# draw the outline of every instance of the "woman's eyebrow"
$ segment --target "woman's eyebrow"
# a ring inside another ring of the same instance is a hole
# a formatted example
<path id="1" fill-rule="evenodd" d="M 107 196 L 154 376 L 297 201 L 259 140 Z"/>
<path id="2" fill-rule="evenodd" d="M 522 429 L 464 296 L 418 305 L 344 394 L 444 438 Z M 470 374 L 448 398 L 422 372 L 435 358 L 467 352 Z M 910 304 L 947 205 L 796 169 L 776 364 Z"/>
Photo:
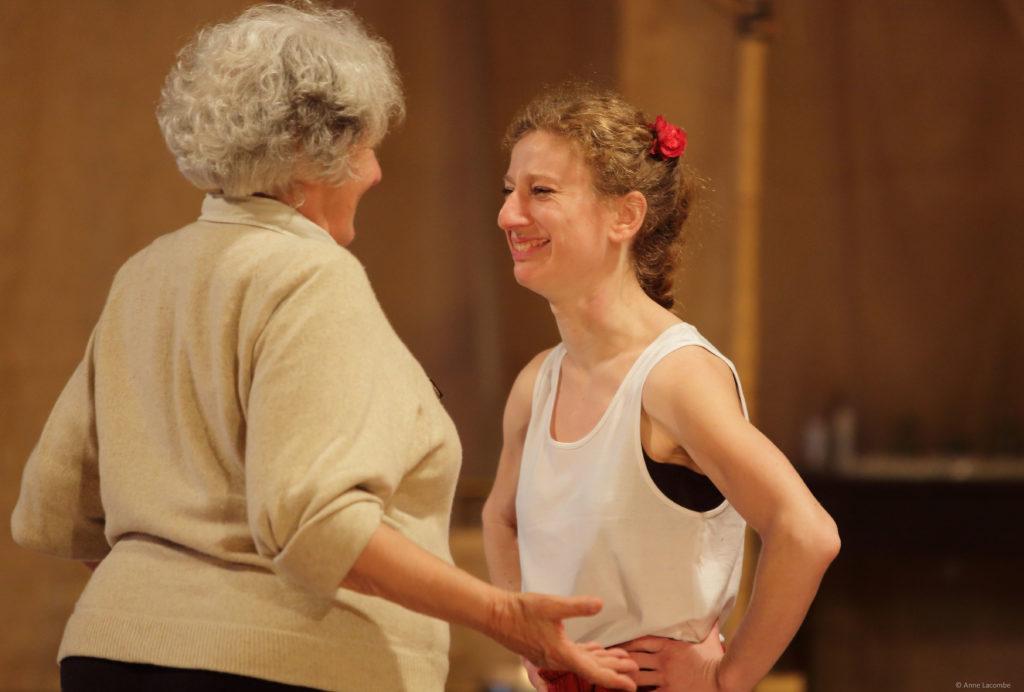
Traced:
<path id="1" fill-rule="evenodd" d="M 522 175 L 521 177 L 531 184 L 539 182 L 560 185 L 564 185 L 566 181 L 564 176 L 560 176 L 552 173 L 542 171 L 540 172 L 529 172 Z M 503 182 L 508 184 L 513 185 L 516 178 L 507 172 L 503 178 Z"/>
<path id="2" fill-rule="evenodd" d="M 542 172 L 531 173 L 528 177 L 532 181 L 559 182 L 563 181 L 561 177 L 552 173 Z"/>

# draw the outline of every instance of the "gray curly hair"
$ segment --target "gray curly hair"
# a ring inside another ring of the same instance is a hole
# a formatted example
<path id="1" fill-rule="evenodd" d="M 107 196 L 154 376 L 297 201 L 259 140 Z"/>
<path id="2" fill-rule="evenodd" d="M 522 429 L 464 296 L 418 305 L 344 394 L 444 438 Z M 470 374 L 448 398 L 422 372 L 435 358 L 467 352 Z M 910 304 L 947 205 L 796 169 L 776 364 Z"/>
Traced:
<path id="1" fill-rule="evenodd" d="M 388 43 L 370 35 L 352 11 L 321 7 L 309 1 L 298 6 L 267 4 L 254 6 L 232 21 L 204 28 L 180 51 L 163 87 L 156 115 L 164 137 L 183 175 L 198 188 L 236 198 L 259 192 L 272 195 L 291 194 L 297 178 L 338 184 L 351 174 L 348 157 L 353 145 L 377 146 L 391 124 L 404 118 L 402 88 Z"/>

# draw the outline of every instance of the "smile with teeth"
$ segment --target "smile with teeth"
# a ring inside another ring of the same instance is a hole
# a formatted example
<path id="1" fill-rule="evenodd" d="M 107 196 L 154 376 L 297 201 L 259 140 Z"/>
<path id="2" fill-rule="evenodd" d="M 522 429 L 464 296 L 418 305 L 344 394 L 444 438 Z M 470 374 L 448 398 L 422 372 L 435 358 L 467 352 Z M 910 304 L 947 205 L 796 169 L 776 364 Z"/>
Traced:
<path id="1" fill-rule="evenodd" d="M 542 246 L 548 243 L 548 239 L 536 237 L 523 237 L 515 232 L 510 232 L 510 243 L 513 249 L 518 252 L 525 252 Z"/>

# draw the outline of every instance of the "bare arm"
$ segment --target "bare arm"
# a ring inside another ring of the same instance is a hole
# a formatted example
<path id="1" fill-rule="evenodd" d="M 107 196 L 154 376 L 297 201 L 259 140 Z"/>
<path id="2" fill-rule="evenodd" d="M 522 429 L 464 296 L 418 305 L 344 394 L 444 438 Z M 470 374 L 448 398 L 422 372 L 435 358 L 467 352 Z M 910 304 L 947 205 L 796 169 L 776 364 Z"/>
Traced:
<path id="1" fill-rule="evenodd" d="M 741 415 L 732 375 L 718 358 L 700 348 L 684 348 L 668 356 L 651 372 L 644 394 L 644 410 L 685 450 L 762 539 L 763 544 L 749 607 L 724 656 L 707 670 L 714 677 L 707 689 L 750 690 L 768 673 L 798 629 L 816 593 L 823 574 L 840 549 L 836 523 L 817 502 L 783 454 Z"/>
<path id="2" fill-rule="evenodd" d="M 381 597 L 423 614 L 466 625 L 484 633 L 510 649 L 555 670 L 570 670 L 597 684 L 616 689 L 635 690 L 635 685 L 625 673 L 632 673 L 637 667 L 624 651 L 595 650 L 573 643 L 566 637 L 561 621 L 566 618 L 593 615 L 602 609 L 599 599 L 588 597 L 563 598 L 538 594 L 522 594 L 496 588 L 441 560 L 383 523 L 374 533 L 344 580 L 341 586 L 369 595 Z"/>
<path id="3" fill-rule="evenodd" d="M 503 588 L 515 591 L 521 590 L 521 581 L 515 504 L 522 450 L 531 415 L 532 393 L 538 372 L 549 351 L 544 351 L 534 358 L 518 375 L 509 394 L 503 418 L 503 443 L 494 484 L 483 509 L 482 519 L 485 554 L 491 582 Z"/>
<path id="4" fill-rule="evenodd" d="M 515 506 L 523 447 L 532 411 L 532 395 L 537 375 L 544 360 L 551 350 L 547 350 L 535 357 L 518 375 L 509 394 L 503 418 L 503 442 L 494 484 L 484 506 L 482 518 L 485 554 L 491 583 L 517 592 L 522 589 L 516 513 Z M 537 690 L 548 690 L 547 684 L 539 677 L 537 665 L 524 655 L 523 661 L 531 682 Z"/>

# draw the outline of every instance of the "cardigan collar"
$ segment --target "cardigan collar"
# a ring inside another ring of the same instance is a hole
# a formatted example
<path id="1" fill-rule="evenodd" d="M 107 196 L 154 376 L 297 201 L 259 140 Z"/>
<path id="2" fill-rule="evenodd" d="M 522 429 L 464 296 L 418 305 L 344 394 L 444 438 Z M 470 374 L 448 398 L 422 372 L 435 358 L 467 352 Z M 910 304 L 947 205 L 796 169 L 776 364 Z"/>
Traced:
<path id="1" fill-rule="evenodd" d="M 243 224 L 267 229 L 277 232 L 283 232 L 309 239 L 336 243 L 326 230 L 309 220 L 290 206 L 271 198 L 255 196 L 237 197 L 226 197 L 221 195 L 207 194 L 203 201 L 201 214 L 198 220 L 217 223 Z"/>

